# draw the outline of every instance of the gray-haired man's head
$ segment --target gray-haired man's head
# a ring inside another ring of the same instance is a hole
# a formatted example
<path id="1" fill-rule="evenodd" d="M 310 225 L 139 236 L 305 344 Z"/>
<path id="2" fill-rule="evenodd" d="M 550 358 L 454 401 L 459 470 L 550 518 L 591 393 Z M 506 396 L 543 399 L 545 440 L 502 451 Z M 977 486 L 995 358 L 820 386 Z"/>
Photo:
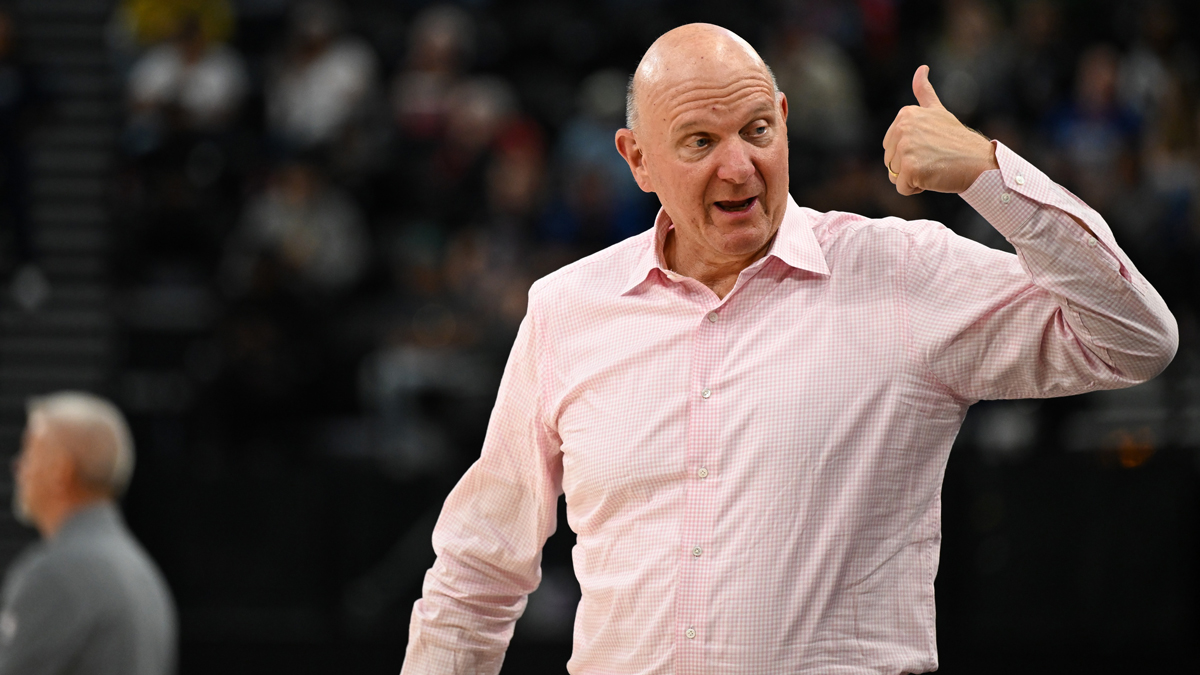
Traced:
<path id="1" fill-rule="evenodd" d="M 94 501 L 121 497 L 128 485 L 134 468 L 134 451 L 132 437 L 124 417 L 116 406 L 106 399 L 84 392 L 62 392 L 32 399 L 28 406 L 27 424 L 16 468 L 16 490 L 14 496 L 14 508 L 18 517 L 43 529 L 45 519 L 58 520 L 60 511 L 68 513 L 77 506 Z"/>

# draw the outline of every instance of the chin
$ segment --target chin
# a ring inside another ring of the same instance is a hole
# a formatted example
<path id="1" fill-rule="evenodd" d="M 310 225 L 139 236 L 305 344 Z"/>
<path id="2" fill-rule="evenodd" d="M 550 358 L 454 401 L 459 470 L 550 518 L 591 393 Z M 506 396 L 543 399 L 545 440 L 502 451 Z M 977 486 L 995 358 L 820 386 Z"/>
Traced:
<path id="1" fill-rule="evenodd" d="M 765 220 L 744 224 L 731 231 L 721 232 L 721 246 L 729 255 L 745 255 L 753 253 L 764 247 L 774 234 L 775 229 L 769 221 Z"/>

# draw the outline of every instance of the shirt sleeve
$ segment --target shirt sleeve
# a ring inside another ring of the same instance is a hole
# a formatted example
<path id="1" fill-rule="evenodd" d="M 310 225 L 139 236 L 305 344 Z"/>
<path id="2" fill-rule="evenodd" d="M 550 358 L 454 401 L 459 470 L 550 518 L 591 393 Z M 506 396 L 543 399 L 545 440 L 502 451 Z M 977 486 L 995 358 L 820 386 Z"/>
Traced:
<path id="1" fill-rule="evenodd" d="M 1094 210 L 1000 143 L 994 141 L 999 169 L 986 172 L 961 196 L 1015 246 L 1016 256 L 982 246 L 937 225 L 916 230 L 904 276 L 910 329 L 917 349 L 935 378 L 964 400 L 1062 396 L 1097 389 L 1123 387 L 1150 379 L 1170 364 L 1178 345 L 1178 328 L 1162 298 L 1119 248 L 1108 225 Z"/>
<path id="2" fill-rule="evenodd" d="M 89 622 L 87 608 L 78 589 L 72 589 L 70 575 L 58 565 L 43 558 L 16 572 L 5 592 L 4 607 L 0 614 L 0 675 L 49 675 L 65 672 L 71 660 L 77 656 L 86 639 Z"/>
<path id="3" fill-rule="evenodd" d="M 542 546 L 556 528 L 557 500 L 562 491 L 561 443 L 544 419 L 543 355 L 531 297 L 531 309 L 522 322 L 501 383 L 480 458 L 468 470 L 446 500 L 432 539 L 438 559 L 426 575 L 422 598 L 414 605 L 403 675 L 498 674 L 516 621 L 524 610 L 528 594 L 539 585 Z"/>

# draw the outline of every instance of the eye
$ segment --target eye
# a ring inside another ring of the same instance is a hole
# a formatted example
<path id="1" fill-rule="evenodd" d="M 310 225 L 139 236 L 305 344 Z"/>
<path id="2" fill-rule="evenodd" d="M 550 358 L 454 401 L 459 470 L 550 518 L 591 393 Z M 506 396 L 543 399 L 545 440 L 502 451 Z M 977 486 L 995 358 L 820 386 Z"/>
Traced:
<path id="1" fill-rule="evenodd" d="M 711 140 L 703 137 L 699 137 L 693 140 L 693 146 L 699 149 L 702 149 L 707 147 L 711 144 Z"/>

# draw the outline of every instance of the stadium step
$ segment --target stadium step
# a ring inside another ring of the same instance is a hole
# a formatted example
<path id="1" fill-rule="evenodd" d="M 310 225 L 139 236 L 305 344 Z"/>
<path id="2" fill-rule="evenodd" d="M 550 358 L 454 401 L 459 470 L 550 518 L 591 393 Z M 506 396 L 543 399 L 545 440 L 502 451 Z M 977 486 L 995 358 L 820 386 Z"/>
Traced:
<path id="1" fill-rule="evenodd" d="M 108 277 L 111 233 L 108 194 L 111 174 L 115 166 L 121 93 L 107 48 L 106 29 L 116 3 L 106 0 L 21 0 L 11 7 L 21 39 L 22 56 L 35 70 L 46 102 L 37 124 L 27 137 L 30 184 L 28 224 L 34 259 L 21 268 L 0 270 L 0 453 L 0 461 L 5 467 L 19 448 L 27 398 L 59 389 L 84 389 L 108 394 L 113 385 L 116 308 Z M 0 517 L 0 568 L 6 567 L 12 557 L 34 534 L 10 517 Z M 7 502 L 13 485 L 8 470 L 0 470 L 0 497 Z"/>

